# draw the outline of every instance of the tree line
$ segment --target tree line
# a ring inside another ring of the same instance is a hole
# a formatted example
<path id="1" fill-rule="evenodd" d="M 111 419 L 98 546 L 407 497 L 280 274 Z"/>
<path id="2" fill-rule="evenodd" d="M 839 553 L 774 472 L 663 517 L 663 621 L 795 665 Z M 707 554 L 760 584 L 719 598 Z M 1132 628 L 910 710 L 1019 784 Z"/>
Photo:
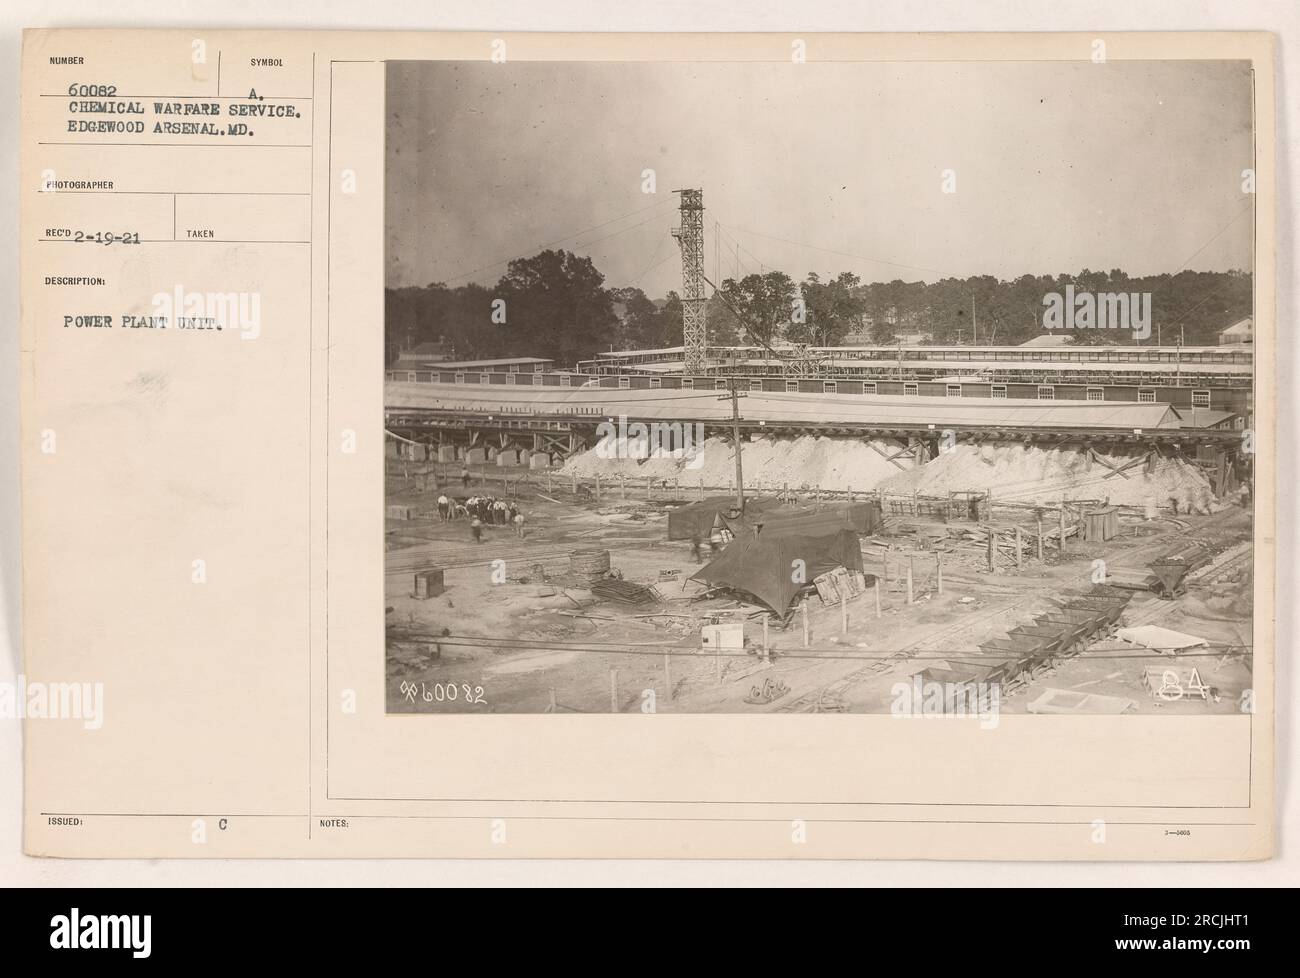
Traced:
<path id="1" fill-rule="evenodd" d="M 707 302 L 708 343 L 717 346 L 788 342 L 832 346 L 851 341 L 885 346 L 920 333 L 932 344 L 1015 345 L 1042 334 L 1043 298 L 1072 284 L 1076 292 L 1152 293 L 1153 321 L 1150 343 L 1214 345 L 1222 328 L 1252 313 L 1252 275 L 1246 271 L 1165 273 L 1132 277 L 1119 268 L 1100 273 L 1087 269 L 1072 274 L 1023 276 L 1007 281 L 988 275 L 915 282 L 864 282 L 848 271 L 826 279 L 812 272 L 797 282 L 781 271 L 725 279 Z M 676 290 L 656 302 L 637 287 L 609 288 L 591 259 L 562 250 L 550 250 L 511 262 L 495 286 L 433 284 L 386 289 L 386 361 L 423 342 L 445 339 L 461 360 L 536 355 L 567 365 L 609 349 L 646 349 L 682 343 L 682 302 Z M 1127 331 L 1074 331 L 1074 343 L 1135 343 Z"/>

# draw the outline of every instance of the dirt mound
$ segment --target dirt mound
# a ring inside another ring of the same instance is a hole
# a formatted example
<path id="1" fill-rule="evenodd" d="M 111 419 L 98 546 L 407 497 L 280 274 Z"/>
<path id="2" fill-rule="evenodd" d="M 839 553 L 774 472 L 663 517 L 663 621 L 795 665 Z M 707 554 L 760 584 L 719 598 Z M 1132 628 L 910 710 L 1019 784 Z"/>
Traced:
<path id="1" fill-rule="evenodd" d="M 1072 449 L 1044 449 L 1016 444 L 986 444 L 981 446 L 959 445 L 942 453 L 921 468 L 899 473 L 879 484 L 881 491 L 941 495 L 954 491 L 981 491 L 992 489 L 996 498 L 1033 502 L 1049 502 L 1061 499 L 1107 499 L 1114 504 L 1166 506 L 1171 497 L 1178 499 L 1180 511 L 1194 506 L 1208 511 L 1213 502 L 1208 479 L 1200 469 L 1180 459 L 1159 458 L 1153 473 L 1147 473 L 1145 465 L 1136 465 L 1119 476 L 1100 462 L 1090 462 L 1085 452 Z M 1116 469 L 1135 462 L 1139 455 L 1102 455 Z"/>
<path id="2" fill-rule="evenodd" d="M 742 461 L 746 483 L 752 487 L 806 489 L 869 490 L 900 469 L 862 440 L 804 436 L 794 439 L 754 436 L 743 443 Z M 727 486 L 733 483 L 735 470 L 734 455 L 729 438 L 709 438 L 701 450 L 682 458 L 662 457 L 643 460 L 627 458 L 602 458 L 595 449 L 576 455 L 565 464 L 563 471 L 583 478 L 625 475 L 638 478 L 680 479 L 682 485 L 704 484 L 712 487 Z M 891 455 L 898 448 L 877 443 L 878 450 Z"/>
<path id="3" fill-rule="evenodd" d="M 1168 506 L 1170 498 L 1178 499 L 1178 510 L 1207 512 L 1221 508 L 1212 496 L 1208 479 L 1199 467 L 1179 459 L 1160 458 L 1151 474 L 1141 463 L 1119 475 L 1078 449 L 1046 449 L 1013 443 L 954 446 L 918 469 L 903 459 L 904 469 L 883 457 L 896 452 L 898 446 L 852 439 L 806 436 L 790 439 L 754 435 L 742 446 L 745 481 L 750 488 L 803 490 L 820 489 L 893 492 L 943 496 L 954 491 L 992 491 L 1001 499 L 1048 503 L 1060 500 L 1103 500 L 1133 506 Z M 683 486 L 725 487 L 734 483 L 734 456 L 729 438 L 709 438 L 701 449 L 678 457 L 666 456 L 647 459 L 601 457 L 594 448 L 569 460 L 563 470 L 585 479 L 595 476 L 666 480 L 678 479 Z M 1136 462 L 1140 456 L 1120 454 L 1101 456 L 1117 469 Z"/>

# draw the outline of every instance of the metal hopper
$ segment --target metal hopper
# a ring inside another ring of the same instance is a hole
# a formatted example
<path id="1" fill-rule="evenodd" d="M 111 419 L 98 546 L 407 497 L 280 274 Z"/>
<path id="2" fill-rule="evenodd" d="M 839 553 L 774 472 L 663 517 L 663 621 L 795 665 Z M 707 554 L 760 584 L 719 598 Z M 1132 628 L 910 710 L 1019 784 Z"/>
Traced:
<path id="1" fill-rule="evenodd" d="M 979 645 L 981 652 L 991 655 L 1007 655 L 1017 657 L 1019 671 L 1031 671 L 1043 660 L 1049 658 L 1050 654 L 1047 648 L 1050 640 L 1042 637 L 1023 635 L 988 641 Z"/>
<path id="2" fill-rule="evenodd" d="M 1185 578 L 1191 566 L 1188 562 L 1180 560 L 1162 559 L 1153 562 L 1149 565 L 1152 572 L 1157 578 L 1159 585 L 1158 596 L 1167 600 L 1171 600 L 1186 592 Z"/>
<path id="3" fill-rule="evenodd" d="M 1071 609 L 1067 608 L 1057 610 L 1038 617 L 1036 621 L 1040 624 L 1066 623 L 1077 627 L 1080 639 L 1089 637 L 1095 633 L 1101 631 L 1106 625 L 1107 617 L 1106 612 L 1086 609 Z"/>
<path id="4" fill-rule="evenodd" d="M 1035 620 L 1035 627 L 1058 630 L 1062 632 L 1063 648 L 1069 649 L 1081 644 L 1092 629 L 1092 622 L 1076 622 L 1039 616 Z"/>
<path id="5" fill-rule="evenodd" d="M 1068 602 L 1064 607 L 1068 610 L 1095 611 L 1104 615 L 1107 622 L 1112 624 L 1118 621 L 1125 607 L 1125 603 L 1103 598 L 1077 598 Z"/>
<path id="6" fill-rule="evenodd" d="M 970 658 L 949 658 L 948 660 L 952 666 L 963 669 L 968 668 L 978 670 L 984 682 L 989 684 L 1010 685 L 1022 670 L 1019 656 L 973 654 Z"/>
<path id="7" fill-rule="evenodd" d="M 1055 652 L 1064 650 L 1074 633 L 1069 627 L 1062 624 L 1054 626 L 1028 625 L 1020 625 L 1009 630 L 1008 636 L 1012 638 L 1022 637 L 1032 637 L 1042 639 L 1047 643 L 1045 649 L 1049 652 Z"/>

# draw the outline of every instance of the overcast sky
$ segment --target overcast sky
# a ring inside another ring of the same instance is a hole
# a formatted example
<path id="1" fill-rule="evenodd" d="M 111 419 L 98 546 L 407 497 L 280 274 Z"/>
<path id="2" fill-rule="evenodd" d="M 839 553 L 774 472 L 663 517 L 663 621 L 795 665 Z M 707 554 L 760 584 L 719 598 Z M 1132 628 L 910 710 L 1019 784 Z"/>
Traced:
<path id="1" fill-rule="evenodd" d="M 1253 165 L 1250 67 L 1238 62 L 1048 63 L 724 64 L 472 63 L 407 62 L 388 65 L 386 275 L 389 286 L 497 281 L 509 259 L 557 246 L 590 256 L 610 286 L 637 285 L 654 298 L 680 287 L 680 258 L 668 230 L 676 224 L 676 187 L 704 188 L 706 276 L 778 268 L 794 276 L 852 270 L 866 281 L 923 280 L 988 273 L 1000 277 L 1120 267 L 1132 274 L 1252 267 L 1250 198 L 1241 190 L 1241 171 Z M 943 170 L 956 170 L 956 194 L 941 192 Z M 657 194 L 642 194 L 644 169 L 656 172 Z"/>

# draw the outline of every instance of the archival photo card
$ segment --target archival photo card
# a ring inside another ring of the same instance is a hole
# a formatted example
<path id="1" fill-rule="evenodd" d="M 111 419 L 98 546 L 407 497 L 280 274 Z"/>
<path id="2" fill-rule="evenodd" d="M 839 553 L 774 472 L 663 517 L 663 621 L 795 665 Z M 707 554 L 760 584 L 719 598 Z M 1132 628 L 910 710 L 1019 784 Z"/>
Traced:
<path id="1" fill-rule="evenodd" d="M 63 857 L 1247 860 L 1273 853 L 1276 127 L 1272 38 L 1263 34 L 623 34 L 33 30 L 23 43 L 21 347 L 24 663 L 4 709 L 23 710 L 25 851 Z"/>

